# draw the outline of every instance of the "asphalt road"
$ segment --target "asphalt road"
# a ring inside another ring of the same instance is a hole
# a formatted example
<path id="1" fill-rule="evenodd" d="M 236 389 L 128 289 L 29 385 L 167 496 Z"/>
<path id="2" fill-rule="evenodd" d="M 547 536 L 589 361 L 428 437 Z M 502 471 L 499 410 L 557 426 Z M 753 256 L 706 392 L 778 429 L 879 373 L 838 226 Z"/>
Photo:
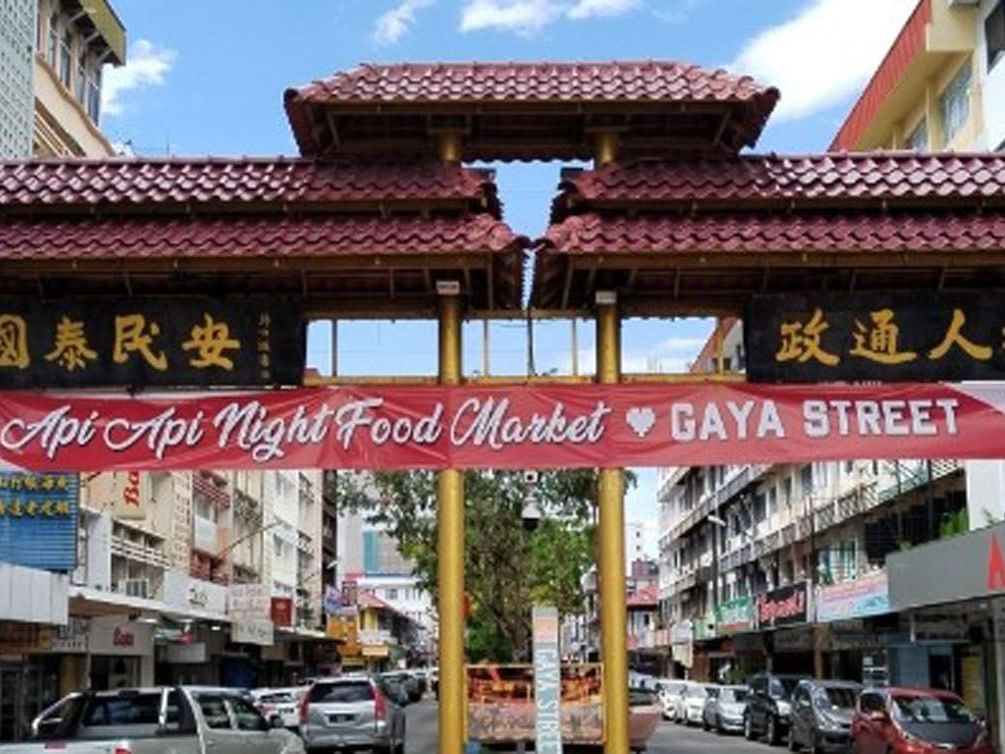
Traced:
<path id="1" fill-rule="evenodd" d="M 649 742 L 648 754 L 781 754 L 788 750 L 783 747 L 771 747 L 759 742 L 749 742 L 739 735 L 718 735 L 713 732 L 707 733 L 696 727 L 689 727 L 663 722 Z M 406 754 L 434 754 L 437 750 L 437 709 L 435 701 L 425 700 L 407 708 L 407 731 Z"/>

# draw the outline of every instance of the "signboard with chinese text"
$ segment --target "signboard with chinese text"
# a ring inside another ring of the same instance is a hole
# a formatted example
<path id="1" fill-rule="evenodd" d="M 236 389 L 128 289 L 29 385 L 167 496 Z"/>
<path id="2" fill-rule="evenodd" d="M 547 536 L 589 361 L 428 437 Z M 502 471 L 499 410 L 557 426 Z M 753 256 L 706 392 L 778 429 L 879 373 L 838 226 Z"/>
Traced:
<path id="1" fill-rule="evenodd" d="M 889 586 L 886 571 L 877 571 L 854 580 L 817 588 L 815 602 L 815 617 L 818 622 L 829 622 L 877 615 L 890 612 Z"/>
<path id="2" fill-rule="evenodd" d="M 535 718 L 535 751 L 544 754 L 562 754 L 561 718 L 561 680 L 559 642 L 559 616 L 557 608 L 550 606 L 535 606 L 532 610 Z"/>
<path id="3" fill-rule="evenodd" d="M 758 627 L 762 629 L 778 627 L 806 622 L 808 613 L 807 596 L 807 586 L 805 581 L 776 588 L 766 593 L 758 594 L 755 599 L 755 610 Z"/>
<path id="4" fill-rule="evenodd" d="M 753 604 L 750 597 L 742 596 L 724 602 L 718 605 L 716 611 L 716 633 L 720 636 L 733 633 L 740 633 L 754 629 L 754 615 Z"/>
<path id="5" fill-rule="evenodd" d="M 1005 294 L 994 292 L 960 295 L 912 293 L 908 295 L 872 292 L 807 295 L 765 295 L 753 297 L 745 313 L 744 324 L 747 378 L 753 382 L 904 381 L 986 380 L 1005 378 Z"/>
<path id="6" fill-rule="evenodd" d="M 79 479 L 77 474 L 0 472 L 0 561 L 51 571 L 69 572 L 77 567 L 77 539 Z"/>
<path id="7" fill-rule="evenodd" d="M 224 385 L 231 386 L 300 385 L 306 356 L 306 330 L 299 301 L 270 298 L 213 299 L 209 297 L 85 299 L 43 301 L 26 296 L 5 298 L 0 307 L 0 387 L 25 388 L 55 387 Z"/>

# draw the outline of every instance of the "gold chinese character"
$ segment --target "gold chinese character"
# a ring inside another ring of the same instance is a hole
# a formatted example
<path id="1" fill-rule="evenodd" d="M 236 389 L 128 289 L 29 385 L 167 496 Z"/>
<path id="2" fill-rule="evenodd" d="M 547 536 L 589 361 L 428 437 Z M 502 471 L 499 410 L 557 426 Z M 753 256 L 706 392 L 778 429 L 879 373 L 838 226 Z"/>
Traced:
<path id="1" fill-rule="evenodd" d="M 25 478 L 24 482 L 24 486 L 26 490 L 33 491 L 38 489 L 38 478 L 30 475 Z"/>
<path id="2" fill-rule="evenodd" d="M 70 516 L 69 501 L 57 501 L 55 507 L 56 515 L 63 516 Z"/>
<path id="3" fill-rule="evenodd" d="M 895 314 L 890 308 L 869 312 L 873 324 L 871 330 L 856 319 L 855 324 L 856 331 L 852 334 L 856 344 L 849 353 L 883 364 L 898 364 L 912 361 L 917 358 L 917 353 L 906 351 L 902 352 L 898 350 L 899 328 L 893 321 Z"/>
<path id="4" fill-rule="evenodd" d="M 55 478 L 55 485 L 56 489 L 61 490 L 69 490 L 69 482 L 68 477 L 61 475 Z"/>
<path id="5" fill-rule="evenodd" d="M 194 325 L 191 331 L 191 339 L 181 344 L 184 351 L 195 350 L 199 353 L 196 358 L 190 359 L 190 364 L 195 367 L 202 368 L 213 366 L 219 366 L 226 370 L 233 370 L 233 360 L 223 354 L 224 350 L 240 349 L 240 341 L 229 337 L 229 325 L 223 322 L 215 322 L 210 314 L 204 312 L 204 325 Z"/>
<path id="6" fill-rule="evenodd" d="M 21 316 L 5 314 L 0 316 L 0 367 L 15 367 L 19 369 L 26 369 L 30 363 L 27 340 L 27 327 L 25 319 Z"/>
<path id="7" fill-rule="evenodd" d="M 961 332 L 966 320 L 962 309 L 954 309 L 953 317 L 943 341 L 929 352 L 929 359 L 934 360 L 943 358 L 955 343 L 972 358 L 985 361 L 990 359 L 992 355 L 992 347 L 975 344 L 965 337 Z"/>
<path id="8" fill-rule="evenodd" d="M 52 491 L 55 487 L 56 483 L 52 476 L 44 476 L 41 481 L 41 485 L 42 489 L 48 491 Z"/>
<path id="9" fill-rule="evenodd" d="M 43 517 L 52 517 L 54 509 L 54 504 L 52 500 L 47 500 L 42 503 L 41 509 Z"/>
<path id="10" fill-rule="evenodd" d="M 823 318 L 821 310 L 817 307 L 808 323 L 796 321 L 782 323 L 780 329 L 782 345 L 775 357 L 777 361 L 782 362 L 795 360 L 801 363 L 814 359 L 827 366 L 836 366 L 840 361 L 839 357 L 824 350 L 821 345 L 821 336 L 830 326 Z"/>
<path id="11" fill-rule="evenodd" d="M 69 371 L 74 371 L 79 368 L 85 368 L 88 361 L 93 361 L 97 359 L 97 353 L 88 347 L 87 339 L 84 330 L 84 323 L 80 321 L 74 321 L 64 315 L 58 324 L 54 349 L 44 357 L 48 362 L 56 361 Z"/>
<path id="12" fill-rule="evenodd" d="M 6 516 L 7 514 L 7 504 L 6 502 L 0 501 L 0 516 Z"/>
<path id="13" fill-rule="evenodd" d="M 121 364 L 127 362 L 130 353 L 135 352 L 139 353 L 146 362 L 157 371 L 165 371 L 167 367 L 167 358 L 163 351 L 156 354 L 151 350 L 152 339 L 161 333 L 158 323 L 151 322 L 148 329 L 145 316 L 140 313 L 115 317 L 115 340 L 113 352 L 113 358 L 115 362 Z"/>
<path id="14" fill-rule="evenodd" d="M 35 517 L 38 511 L 38 506 L 37 502 L 33 501 L 26 502 L 25 511 L 26 516 Z"/>
<path id="15" fill-rule="evenodd" d="M 9 514 L 16 517 L 20 517 L 23 515 L 22 504 L 19 499 L 14 499 L 11 503 L 9 509 Z"/>

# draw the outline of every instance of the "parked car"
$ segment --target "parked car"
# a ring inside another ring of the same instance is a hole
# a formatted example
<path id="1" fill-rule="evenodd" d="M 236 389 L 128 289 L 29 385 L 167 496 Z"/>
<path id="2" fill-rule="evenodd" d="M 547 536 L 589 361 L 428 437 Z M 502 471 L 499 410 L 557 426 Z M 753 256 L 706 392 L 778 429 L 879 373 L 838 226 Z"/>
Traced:
<path id="1" fill-rule="evenodd" d="M 719 687 L 711 685 L 694 684 L 686 688 L 682 696 L 683 702 L 683 713 L 682 718 L 685 725 L 702 724 L 705 704 L 708 699 L 717 695 Z"/>
<path id="2" fill-rule="evenodd" d="M 691 681 L 684 681 L 682 686 L 679 690 L 671 699 L 673 706 L 671 714 L 671 719 L 675 722 L 682 724 L 686 723 L 686 719 L 685 696 L 692 687 L 701 686 L 697 682 Z"/>
<path id="3" fill-rule="evenodd" d="M 134 754 L 205 754 L 240 750 L 249 754 L 304 754 L 303 744 L 297 736 L 284 729 L 282 718 L 276 714 L 268 721 L 238 690 L 201 687 L 175 687 L 171 688 L 128 688 L 111 691 L 73 693 L 42 712 L 32 723 L 32 739 L 26 743 L 5 745 L 2 751 L 14 754 L 41 754 L 56 749 L 67 754 L 114 754 L 119 751 Z"/>
<path id="4" fill-rule="evenodd" d="M 404 690 L 406 697 L 406 703 L 411 703 L 419 701 L 422 695 L 422 691 L 418 677 L 412 672 L 405 670 L 399 671 L 392 671 L 382 674 L 382 676 L 397 684 Z"/>
<path id="5" fill-rule="evenodd" d="M 967 709 L 963 701 L 953 693 L 930 689 L 893 687 L 881 689 L 867 689 L 861 693 L 852 723 L 851 734 L 853 754 L 939 754 L 949 749 L 958 754 L 992 754 L 993 748 L 985 725 Z"/>
<path id="6" fill-rule="evenodd" d="M 799 681 L 807 679 L 807 676 L 779 675 L 771 673 L 761 673 L 752 677 L 749 684 L 750 690 L 747 700 L 744 719 L 744 734 L 749 741 L 762 735 L 769 744 L 775 745 L 787 734 L 790 722 L 792 694 Z"/>
<path id="7" fill-rule="evenodd" d="M 792 752 L 804 747 L 813 752 L 846 752 L 849 746 L 851 723 L 861 686 L 856 683 L 841 681 L 831 681 L 803 680 L 797 685 L 792 698 L 791 721 L 788 736 L 788 747 Z"/>
<path id="8" fill-rule="evenodd" d="M 687 682 L 682 680 L 670 680 L 668 681 L 661 681 L 658 693 L 659 699 L 663 709 L 663 715 L 664 719 L 672 721 L 676 720 L 676 713 L 677 699 L 683 692 L 686 686 Z"/>
<path id="9" fill-rule="evenodd" d="M 370 748 L 386 754 L 401 754 L 404 750 L 406 729 L 404 709 L 389 701 L 374 679 L 357 677 L 318 680 L 310 689 L 301 706 L 300 734 L 308 752 L 351 747 Z"/>
<path id="10" fill-rule="evenodd" d="M 744 686 L 720 686 L 717 694 L 708 698 L 703 711 L 703 727 L 707 730 L 713 729 L 718 733 L 743 731 L 747 695 L 749 690 Z"/>
<path id="11" fill-rule="evenodd" d="M 293 687 L 289 688 L 270 688 L 254 689 L 250 691 L 249 696 L 255 706 L 268 721 L 274 715 L 280 716 L 285 727 L 290 730 L 296 730 L 299 726 L 299 705 L 308 687 Z"/>

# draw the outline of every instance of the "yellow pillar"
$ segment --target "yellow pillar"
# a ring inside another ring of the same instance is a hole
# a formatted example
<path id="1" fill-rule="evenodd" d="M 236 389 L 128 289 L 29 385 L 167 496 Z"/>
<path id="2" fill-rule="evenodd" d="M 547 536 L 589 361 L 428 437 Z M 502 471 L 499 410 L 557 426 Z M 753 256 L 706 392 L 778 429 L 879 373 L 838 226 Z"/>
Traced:
<path id="1" fill-rule="evenodd" d="M 464 746 L 465 694 L 464 663 L 464 494 L 462 473 L 454 468 L 439 472 L 437 483 L 438 527 L 439 705 L 439 754 L 462 754 Z M 460 301 L 457 295 L 441 296 L 439 327 L 439 380 L 443 385 L 458 385 L 461 378 L 461 328 Z"/>
<path id="2" fill-rule="evenodd" d="M 601 626 L 601 654 L 604 670 L 604 710 L 606 734 L 604 754 L 623 754 L 629 750 L 627 636 L 626 594 L 625 589 L 624 492 L 623 471 L 619 469 L 600 469 L 598 499 L 599 510 L 599 579 Z M 597 379 L 600 384 L 617 384 L 621 375 L 620 320 L 612 294 L 598 294 L 597 319 Z"/>

